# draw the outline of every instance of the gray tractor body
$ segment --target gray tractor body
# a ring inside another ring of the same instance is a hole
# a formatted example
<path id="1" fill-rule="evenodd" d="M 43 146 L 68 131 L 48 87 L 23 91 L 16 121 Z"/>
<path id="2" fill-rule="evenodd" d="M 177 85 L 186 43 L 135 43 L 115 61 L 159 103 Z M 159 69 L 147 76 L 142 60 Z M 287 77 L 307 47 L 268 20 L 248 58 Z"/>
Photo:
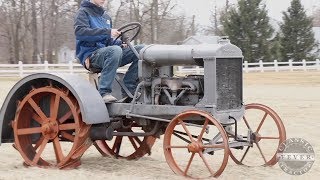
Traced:
<path id="1" fill-rule="evenodd" d="M 145 47 L 140 51 L 139 70 L 139 84 L 135 94 L 136 97 L 139 90 L 141 95 L 138 99 L 128 103 L 118 103 L 104 104 L 101 97 L 95 87 L 87 80 L 79 75 L 71 74 L 56 74 L 40 73 L 27 76 L 18 82 L 10 91 L 5 100 L 0 112 L 0 120 L 1 142 L 12 142 L 13 138 L 13 134 L 10 121 L 14 120 L 18 102 L 32 90 L 33 85 L 43 82 L 51 81 L 59 86 L 67 88 L 76 98 L 80 106 L 83 121 L 88 124 L 95 124 L 108 123 L 114 119 L 125 118 L 134 118 L 141 123 L 146 120 L 170 122 L 173 117 L 186 110 L 196 109 L 205 111 L 211 114 L 222 124 L 228 125 L 234 123 L 235 120 L 239 120 L 244 116 L 242 73 L 242 64 L 243 60 L 242 51 L 236 46 L 231 44 L 226 40 L 222 40 L 215 44 L 187 45 L 150 45 Z M 204 75 L 188 75 L 181 77 L 176 76 L 173 70 L 173 66 L 183 66 L 181 65 L 194 66 L 200 66 L 204 67 Z M 115 80 L 113 92 L 114 94 L 121 92 L 121 87 Z"/>

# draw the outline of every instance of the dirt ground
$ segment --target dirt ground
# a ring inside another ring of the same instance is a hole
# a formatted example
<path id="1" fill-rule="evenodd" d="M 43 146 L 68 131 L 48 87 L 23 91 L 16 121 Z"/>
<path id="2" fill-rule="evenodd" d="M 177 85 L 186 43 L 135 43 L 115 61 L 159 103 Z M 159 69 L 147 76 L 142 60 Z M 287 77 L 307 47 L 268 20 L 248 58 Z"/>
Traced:
<path id="1" fill-rule="evenodd" d="M 307 173 L 301 176 L 292 176 L 283 172 L 277 164 L 272 167 L 249 167 L 236 165 L 229 157 L 229 162 L 220 179 L 319 179 L 320 171 L 319 155 L 320 155 L 320 96 L 320 72 L 288 72 L 272 73 L 266 72 L 264 73 L 252 73 L 244 74 L 244 99 L 245 103 L 259 103 L 267 105 L 276 111 L 281 118 L 285 126 L 287 134 L 287 138 L 298 137 L 305 139 L 313 146 L 316 155 L 316 159 L 311 170 Z M 20 155 L 12 146 L 12 144 L 2 144 L 0 147 L 0 179 L 78 179 L 88 179 L 92 178 L 99 179 L 185 179 L 174 174 L 170 169 L 165 160 L 162 147 L 163 135 L 153 147 L 151 156 L 147 156 L 142 158 L 137 161 L 129 161 L 107 158 L 102 157 L 93 145 L 82 157 L 82 164 L 79 168 L 72 170 L 42 169 L 31 167 L 27 168 L 22 165 L 22 159 Z M 10 89 L 18 79 L 14 78 L 0 78 L 0 104 L 2 104 L 6 95 Z M 265 128 L 273 128 L 266 126 Z"/>

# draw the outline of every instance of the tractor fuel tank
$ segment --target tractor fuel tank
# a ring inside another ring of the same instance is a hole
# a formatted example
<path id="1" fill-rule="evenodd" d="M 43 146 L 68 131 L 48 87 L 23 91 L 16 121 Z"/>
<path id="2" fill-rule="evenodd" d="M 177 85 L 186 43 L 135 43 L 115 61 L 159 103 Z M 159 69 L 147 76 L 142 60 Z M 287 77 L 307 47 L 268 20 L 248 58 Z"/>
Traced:
<path id="1" fill-rule="evenodd" d="M 148 62 L 157 66 L 183 65 L 203 65 L 203 58 L 222 57 L 231 57 L 229 58 L 242 56 L 242 52 L 237 46 L 233 45 L 228 42 L 222 42 L 217 44 L 210 44 L 188 45 L 149 45 L 143 48 L 140 52 L 140 59 Z"/>

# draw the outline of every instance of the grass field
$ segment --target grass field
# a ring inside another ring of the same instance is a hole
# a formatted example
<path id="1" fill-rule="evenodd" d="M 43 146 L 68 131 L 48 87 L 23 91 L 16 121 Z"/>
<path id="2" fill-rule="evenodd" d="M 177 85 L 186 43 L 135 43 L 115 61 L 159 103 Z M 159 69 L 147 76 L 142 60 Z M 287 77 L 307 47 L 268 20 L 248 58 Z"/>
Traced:
<path id="1" fill-rule="evenodd" d="M 282 72 L 278 73 L 252 73 L 244 74 L 244 103 L 259 103 L 267 105 L 271 107 L 279 114 L 286 128 L 287 138 L 298 137 L 308 140 L 313 147 L 316 154 L 316 160 L 311 170 L 303 176 L 292 176 L 285 173 L 276 165 L 272 167 L 248 167 L 236 165 L 230 158 L 226 169 L 220 177 L 222 179 L 308 179 L 318 179 L 320 174 L 320 165 L 319 161 L 320 149 L 320 72 Z M 162 144 L 163 137 L 160 138 L 153 147 L 151 156 L 145 157 L 137 161 L 128 161 L 116 159 L 103 158 L 93 146 L 86 152 L 82 158 L 82 164 L 79 168 L 72 170 L 64 171 L 53 169 L 25 168 L 22 164 L 22 159 L 17 151 L 9 144 L 2 144 L 0 147 L 0 179 L 87 179 L 91 178 L 100 179 L 184 179 L 174 175 L 166 163 L 163 153 Z M 0 78 L 0 104 L 2 104 L 8 92 L 18 79 L 16 78 Z"/>

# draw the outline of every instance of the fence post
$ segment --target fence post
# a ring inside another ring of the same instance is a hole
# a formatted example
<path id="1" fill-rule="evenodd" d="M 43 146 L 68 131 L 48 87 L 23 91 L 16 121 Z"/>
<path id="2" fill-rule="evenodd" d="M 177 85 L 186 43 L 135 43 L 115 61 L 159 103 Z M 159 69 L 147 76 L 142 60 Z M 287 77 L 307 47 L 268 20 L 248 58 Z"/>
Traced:
<path id="1" fill-rule="evenodd" d="M 290 58 L 289 62 L 289 66 L 290 72 L 293 72 L 293 63 L 291 62 L 293 62 Z"/>
<path id="2" fill-rule="evenodd" d="M 303 71 L 307 71 L 306 66 L 306 60 L 304 58 L 302 61 L 303 69 Z"/>
<path id="3" fill-rule="evenodd" d="M 320 70 L 320 60 L 318 59 L 316 59 L 316 66 L 317 70 Z"/>
<path id="4" fill-rule="evenodd" d="M 274 60 L 274 64 L 275 72 L 279 72 L 278 63 L 278 61 L 276 60 Z"/>
<path id="5" fill-rule="evenodd" d="M 44 68 L 46 73 L 48 73 L 49 69 L 48 65 L 48 61 L 45 60 L 44 63 Z"/>
<path id="6" fill-rule="evenodd" d="M 248 61 L 244 61 L 244 66 L 246 74 L 247 73 L 249 72 Z"/>
<path id="7" fill-rule="evenodd" d="M 198 66 L 196 66 L 196 74 L 200 74 L 200 67 Z"/>
<path id="8" fill-rule="evenodd" d="M 23 62 L 21 61 L 18 62 L 19 76 L 22 77 L 23 75 Z"/>
<path id="9" fill-rule="evenodd" d="M 260 72 L 264 72 L 263 62 L 264 61 L 260 60 L 259 61 Z"/>
<path id="10" fill-rule="evenodd" d="M 69 69 L 69 73 L 72 74 L 73 74 L 73 62 L 71 61 L 68 62 Z"/>

